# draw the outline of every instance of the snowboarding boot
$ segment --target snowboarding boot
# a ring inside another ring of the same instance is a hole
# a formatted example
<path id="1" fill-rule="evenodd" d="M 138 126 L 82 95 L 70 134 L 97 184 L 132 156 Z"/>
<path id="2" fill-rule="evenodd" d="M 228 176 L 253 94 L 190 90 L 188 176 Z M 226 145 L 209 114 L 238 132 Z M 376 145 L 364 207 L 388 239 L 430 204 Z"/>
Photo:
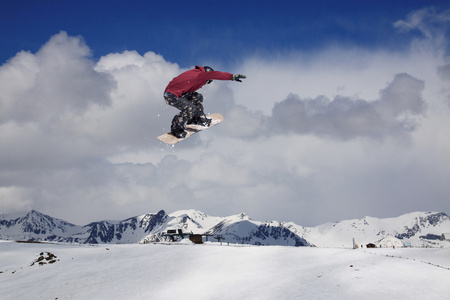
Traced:
<path id="1" fill-rule="evenodd" d="M 204 117 L 203 118 L 199 117 L 201 118 L 196 118 L 192 119 L 187 122 L 187 125 L 199 125 L 205 127 L 209 127 L 211 124 L 211 119 Z"/>
<path id="2" fill-rule="evenodd" d="M 171 132 L 175 137 L 180 138 L 185 138 L 187 134 L 187 133 L 183 128 L 179 128 L 180 127 L 176 128 L 171 128 Z"/>

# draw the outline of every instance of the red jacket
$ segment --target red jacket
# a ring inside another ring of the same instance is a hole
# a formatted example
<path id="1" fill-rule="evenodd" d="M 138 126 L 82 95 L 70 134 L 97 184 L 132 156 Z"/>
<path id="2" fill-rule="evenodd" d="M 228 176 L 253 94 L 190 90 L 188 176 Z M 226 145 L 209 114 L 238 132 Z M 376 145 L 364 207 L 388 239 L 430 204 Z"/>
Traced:
<path id="1" fill-rule="evenodd" d="M 209 80 L 232 80 L 233 74 L 225 72 L 215 71 L 206 72 L 204 68 L 205 67 L 197 66 L 194 69 L 186 71 L 174 78 L 169 83 L 165 90 L 165 91 L 173 94 L 179 98 L 185 94 L 194 92 L 201 88 Z"/>

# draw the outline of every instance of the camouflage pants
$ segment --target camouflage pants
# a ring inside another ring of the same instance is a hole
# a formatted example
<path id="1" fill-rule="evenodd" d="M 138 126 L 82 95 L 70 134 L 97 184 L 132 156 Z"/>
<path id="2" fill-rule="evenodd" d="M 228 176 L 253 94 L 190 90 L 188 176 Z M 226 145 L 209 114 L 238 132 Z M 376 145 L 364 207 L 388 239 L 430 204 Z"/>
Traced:
<path id="1" fill-rule="evenodd" d="M 199 93 L 195 92 L 183 95 L 182 97 L 178 98 L 174 95 L 168 92 L 164 93 L 164 98 L 167 104 L 176 108 L 181 112 L 174 116 L 171 126 L 171 132 L 183 129 L 184 131 L 186 122 L 197 119 L 201 120 L 206 119 L 203 109 L 203 96 Z"/>

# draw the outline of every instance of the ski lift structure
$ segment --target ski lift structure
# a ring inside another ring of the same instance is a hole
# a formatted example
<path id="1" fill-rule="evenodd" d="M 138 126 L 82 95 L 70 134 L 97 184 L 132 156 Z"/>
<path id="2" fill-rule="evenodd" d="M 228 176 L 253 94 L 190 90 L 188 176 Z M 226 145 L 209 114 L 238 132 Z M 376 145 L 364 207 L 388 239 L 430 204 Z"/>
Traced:
<path id="1" fill-rule="evenodd" d="M 183 239 L 187 237 L 191 241 L 195 244 L 203 244 L 203 237 L 205 237 L 207 242 L 209 236 L 213 236 L 213 234 L 206 233 L 202 234 L 195 234 L 191 231 L 192 232 L 185 232 L 181 229 L 167 229 L 166 233 L 163 233 L 162 236 L 166 237 L 170 237 L 172 242 L 176 242 L 179 238 Z"/>

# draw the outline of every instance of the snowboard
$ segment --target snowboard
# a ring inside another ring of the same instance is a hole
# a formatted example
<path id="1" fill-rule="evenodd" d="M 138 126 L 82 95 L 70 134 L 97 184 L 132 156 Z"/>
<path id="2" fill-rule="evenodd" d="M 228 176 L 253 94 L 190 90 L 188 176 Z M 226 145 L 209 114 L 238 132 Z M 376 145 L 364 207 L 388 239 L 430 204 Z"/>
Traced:
<path id="1" fill-rule="evenodd" d="M 173 145 L 185 139 L 198 132 L 202 131 L 222 122 L 224 118 L 221 114 L 217 113 L 214 113 L 209 115 L 206 117 L 212 120 L 210 125 L 209 127 L 205 127 L 200 125 L 192 125 L 194 124 L 186 125 L 186 130 L 187 134 L 185 138 L 179 138 L 175 137 L 171 132 L 158 136 L 157 138 L 163 142 L 170 145 Z"/>

